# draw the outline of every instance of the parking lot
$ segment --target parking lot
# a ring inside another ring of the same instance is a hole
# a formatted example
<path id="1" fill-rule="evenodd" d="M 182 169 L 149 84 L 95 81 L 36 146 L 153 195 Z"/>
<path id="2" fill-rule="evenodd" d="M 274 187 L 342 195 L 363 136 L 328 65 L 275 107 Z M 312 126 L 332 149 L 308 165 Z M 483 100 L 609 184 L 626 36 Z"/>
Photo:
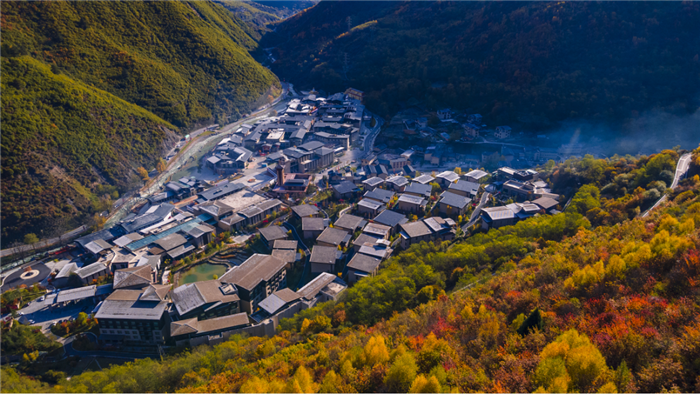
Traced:
<path id="1" fill-rule="evenodd" d="M 84 312 L 90 315 L 96 304 L 90 299 L 83 300 L 77 303 L 72 303 L 63 307 L 54 304 L 54 300 L 55 296 L 48 294 L 43 301 L 39 301 L 41 298 L 29 303 L 26 307 L 18 311 L 29 320 L 35 322 L 30 325 L 40 327 L 45 334 L 49 332 L 51 324 L 60 320 L 68 320 L 76 318 L 80 312 Z"/>

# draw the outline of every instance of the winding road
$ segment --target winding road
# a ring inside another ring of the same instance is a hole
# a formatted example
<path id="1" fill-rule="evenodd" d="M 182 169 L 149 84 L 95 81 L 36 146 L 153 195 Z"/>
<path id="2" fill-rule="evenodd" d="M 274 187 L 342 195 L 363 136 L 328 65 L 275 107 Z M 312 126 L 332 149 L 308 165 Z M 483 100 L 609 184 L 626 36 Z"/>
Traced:
<path id="1" fill-rule="evenodd" d="M 686 153 L 680 157 L 676 169 L 674 176 L 674 179 L 669 189 L 675 189 L 678 185 L 679 181 L 686 175 L 690 165 L 692 157 L 692 153 Z M 651 211 L 655 209 L 668 199 L 667 195 L 664 195 L 649 209 L 642 214 L 641 217 L 646 217 Z"/>
<path id="2" fill-rule="evenodd" d="M 469 222 L 462 227 L 463 232 L 466 234 L 469 227 L 470 227 L 475 224 L 479 217 L 480 211 L 483 206 L 488 200 L 489 195 L 491 194 L 485 191 L 483 193 L 479 204 L 475 209 L 470 217 L 470 218 Z"/>

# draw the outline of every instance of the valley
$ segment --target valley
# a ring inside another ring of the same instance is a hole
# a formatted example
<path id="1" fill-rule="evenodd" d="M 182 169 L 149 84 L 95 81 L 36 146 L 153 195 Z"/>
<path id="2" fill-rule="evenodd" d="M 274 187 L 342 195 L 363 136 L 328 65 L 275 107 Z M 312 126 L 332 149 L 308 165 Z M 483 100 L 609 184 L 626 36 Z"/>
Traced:
<path id="1" fill-rule="evenodd" d="M 2 212 L 0 382 L 1 392 L 290 392 L 299 393 L 368 392 L 699 392 L 700 386 L 700 135 L 698 3 L 650 3 L 250 1 L 215 0 L 175 2 L 2 2 Z"/>

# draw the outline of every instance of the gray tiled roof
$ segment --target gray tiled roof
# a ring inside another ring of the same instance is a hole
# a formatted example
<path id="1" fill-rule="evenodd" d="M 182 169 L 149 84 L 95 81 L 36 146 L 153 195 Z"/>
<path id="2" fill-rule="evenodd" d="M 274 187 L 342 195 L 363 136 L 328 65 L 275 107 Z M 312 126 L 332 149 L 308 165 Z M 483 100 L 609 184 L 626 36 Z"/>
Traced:
<path id="1" fill-rule="evenodd" d="M 187 241 L 185 237 L 178 233 L 174 233 L 166 236 L 154 242 L 164 250 L 167 251 L 174 249 L 179 246 L 185 244 Z"/>
<path id="2" fill-rule="evenodd" d="M 373 272 L 380 264 L 381 260 L 364 254 L 356 253 L 347 265 L 348 268 L 364 272 L 369 273 Z"/>
<path id="3" fill-rule="evenodd" d="M 395 193 L 391 191 L 382 189 L 374 189 L 376 190 L 366 192 L 363 197 L 376 200 L 382 203 L 387 203 L 394 197 Z"/>
<path id="4" fill-rule="evenodd" d="M 354 231 L 359 228 L 363 226 L 364 219 L 358 216 L 353 215 L 349 214 L 344 214 L 335 221 L 334 226 Z"/>
<path id="5" fill-rule="evenodd" d="M 302 220 L 302 231 L 320 231 L 324 230 L 327 226 L 326 221 L 327 219 L 322 218 L 308 217 L 304 217 Z"/>
<path id="6" fill-rule="evenodd" d="M 302 218 L 314 215 L 318 213 L 319 211 L 318 207 L 314 205 L 307 204 L 303 204 L 301 205 L 293 206 L 291 209 L 296 215 Z"/>
<path id="7" fill-rule="evenodd" d="M 350 193 L 355 191 L 358 190 L 357 186 L 352 182 L 348 181 L 344 181 L 340 183 L 332 186 L 338 193 L 343 194 Z"/>
<path id="8" fill-rule="evenodd" d="M 368 199 L 362 199 L 362 200 L 358 202 L 358 206 L 361 206 L 367 208 L 371 210 L 376 210 L 380 208 L 383 204 L 374 200 Z"/>
<path id="9" fill-rule="evenodd" d="M 142 290 L 117 290 L 104 300 L 95 317 L 99 319 L 105 318 L 110 319 L 147 320 L 156 321 L 160 320 L 166 310 L 168 302 L 164 301 L 148 301 L 140 300 Z"/>
<path id="10" fill-rule="evenodd" d="M 433 181 L 435 178 L 427 174 L 423 174 L 413 179 L 414 182 L 417 182 L 423 184 L 427 184 Z"/>
<path id="11" fill-rule="evenodd" d="M 273 245 L 274 250 L 275 249 L 285 249 L 292 250 L 296 251 L 298 243 L 298 241 L 294 240 L 276 240 Z"/>
<path id="12" fill-rule="evenodd" d="M 426 185 L 419 183 L 415 182 L 413 183 L 412 183 L 404 189 L 405 194 L 406 193 L 412 193 L 421 195 L 425 197 L 429 197 L 431 193 L 432 189 L 432 186 L 426 184 Z"/>
<path id="13" fill-rule="evenodd" d="M 375 222 L 386 225 L 392 227 L 394 227 L 400 224 L 408 221 L 405 215 L 399 213 L 394 211 L 389 210 L 385 210 L 372 220 Z"/>
<path id="14" fill-rule="evenodd" d="M 401 224 L 400 226 L 401 230 L 405 233 L 411 238 L 429 235 L 432 233 L 429 227 L 424 224 L 423 221 L 416 221 L 416 222 Z"/>
<path id="15" fill-rule="evenodd" d="M 426 203 L 425 199 L 424 199 L 420 197 L 406 194 L 402 194 L 397 201 L 401 202 L 405 202 L 410 204 L 421 205 L 425 205 Z"/>
<path id="16" fill-rule="evenodd" d="M 283 239 L 287 237 L 287 231 L 279 226 L 274 225 L 258 229 L 260 233 L 263 238 L 268 241 L 272 240 Z"/>
<path id="17" fill-rule="evenodd" d="M 491 208 L 483 208 L 482 213 L 488 216 L 493 220 L 498 220 L 511 219 L 515 217 L 513 211 L 505 207 L 495 207 Z"/>
<path id="18" fill-rule="evenodd" d="M 221 282 L 228 283 L 232 283 L 247 290 L 251 290 L 263 280 L 269 280 L 285 267 L 286 263 L 276 257 L 269 255 L 255 254 L 238 266 L 233 268 L 226 272 L 220 279 Z"/>
<path id="19" fill-rule="evenodd" d="M 303 298 L 310 300 L 314 298 L 320 291 L 334 281 L 339 280 L 337 276 L 326 272 L 323 272 L 317 276 L 308 283 L 303 287 L 296 292 Z"/>
<path id="20" fill-rule="evenodd" d="M 152 270 L 150 266 L 140 266 L 138 267 L 134 267 L 116 270 L 114 274 L 114 278 L 113 283 L 114 289 L 118 289 L 135 286 L 146 286 L 152 282 Z"/>
<path id="21" fill-rule="evenodd" d="M 456 182 L 449 185 L 449 190 L 455 190 L 465 192 L 474 195 L 476 195 L 479 189 L 480 185 L 476 183 L 463 180 L 460 180 Z"/>
<path id="22" fill-rule="evenodd" d="M 336 258 L 337 260 L 338 249 L 334 247 L 321 246 L 317 245 L 313 247 L 310 259 L 309 261 L 312 263 L 329 264 L 335 264 Z"/>
<path id="23" fill-rule="evenodd" d="M 203 305 L 219 302 L 226 303 L 238 301 L 239 299 L 235 288 L 231 286 L 223 284 L 220 280 L 209 280 L 186 284 L 178 287 L 172 290 L 171 297 L 179 314 L 183 315 Z"/>
<path id="24" fill-rule="evenodd" d="M 343 229 L 328 227 L 318 236 L 316 241 L 325 243 L 337 246 L 343 243 L 349 235 L 349 233 Z"/>
<path id="25" fill-rule="evenodd" d="M 460 209 L 464 209 L 471 199 L 454 193 L 448 192 L 444 192 L 441 196 L 440 203 L 443 204 Z"/>

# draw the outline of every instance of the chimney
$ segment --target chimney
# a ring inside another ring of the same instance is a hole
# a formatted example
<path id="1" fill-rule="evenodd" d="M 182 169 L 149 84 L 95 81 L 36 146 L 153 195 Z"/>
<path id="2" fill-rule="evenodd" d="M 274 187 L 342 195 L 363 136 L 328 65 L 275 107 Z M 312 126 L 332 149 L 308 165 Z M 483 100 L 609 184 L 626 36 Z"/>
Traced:
<path id="1" fill-rule="evenodd" d="M 279 187 L 283 186 L 284 182 L 284 178 L 285 174 L 284 170 L 286 163 L 286 162 L 285 158 L 280 158 L 280 159 L 277 166 L 275 170 L 277 175 L 277 186 Z"/>

